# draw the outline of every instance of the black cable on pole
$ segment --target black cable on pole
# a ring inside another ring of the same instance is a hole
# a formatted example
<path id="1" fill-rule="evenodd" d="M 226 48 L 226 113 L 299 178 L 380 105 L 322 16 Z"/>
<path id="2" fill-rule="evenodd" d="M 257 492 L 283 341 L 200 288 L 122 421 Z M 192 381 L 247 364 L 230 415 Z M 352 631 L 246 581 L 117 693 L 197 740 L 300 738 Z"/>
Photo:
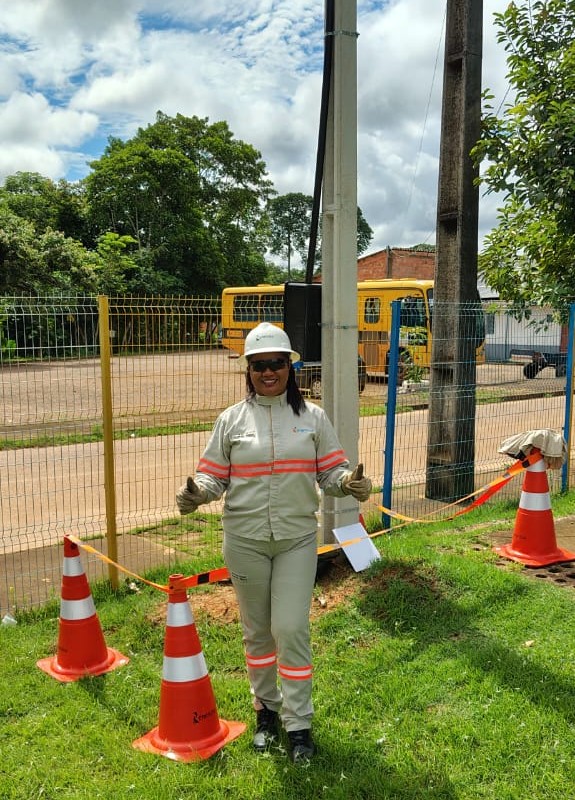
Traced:
<path id="1" fill-rule="evenodd" d="M 314 188 L 308 252 L 306 268 L 306 283 L 312 283 L 316 250 L 324 165 L 328 114 L 333 57 L 335 12 L 335 0 L 326 0 L 325 16 L 323 78 L 317 152 Z"/>

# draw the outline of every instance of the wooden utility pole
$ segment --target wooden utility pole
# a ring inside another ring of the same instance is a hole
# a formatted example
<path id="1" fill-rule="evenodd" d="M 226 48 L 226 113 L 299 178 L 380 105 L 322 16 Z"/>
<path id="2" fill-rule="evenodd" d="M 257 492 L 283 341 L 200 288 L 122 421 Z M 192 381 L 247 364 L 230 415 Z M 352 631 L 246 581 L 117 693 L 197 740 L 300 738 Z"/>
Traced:
<path id="1" fill-rule="evenodd" d="M 481 78 L 483 5 L 482 0 L 447 0 L 447 10 L 437 217 L 436 264 L 434 291 L 433 333 L 426 485 L 426 497 L 449 502 L 464 497 L 474 490 L 476 349 L 478 342 L 475 329 L 478 309 L 477 268 L 479 190 L 475 182 L 477 172 L 469 153 L 479 139 L 481 120 Z"/>

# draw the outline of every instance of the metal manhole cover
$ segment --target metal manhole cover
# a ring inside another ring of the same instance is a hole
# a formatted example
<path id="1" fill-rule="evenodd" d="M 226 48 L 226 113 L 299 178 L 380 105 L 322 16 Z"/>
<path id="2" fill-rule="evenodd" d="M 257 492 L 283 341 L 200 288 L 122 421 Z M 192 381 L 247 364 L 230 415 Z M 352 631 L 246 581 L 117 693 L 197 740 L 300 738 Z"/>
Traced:
<path id="1" fill-rule="evenodd" d="M 545 567 L 539 567 L 535 568 L 529 567 L 525 569 L 524 574 L 534 578 L 551 581 L 557 585 L 575 588 L 575 563 L 569 562 L 567 563 L 550 565 Z"/>

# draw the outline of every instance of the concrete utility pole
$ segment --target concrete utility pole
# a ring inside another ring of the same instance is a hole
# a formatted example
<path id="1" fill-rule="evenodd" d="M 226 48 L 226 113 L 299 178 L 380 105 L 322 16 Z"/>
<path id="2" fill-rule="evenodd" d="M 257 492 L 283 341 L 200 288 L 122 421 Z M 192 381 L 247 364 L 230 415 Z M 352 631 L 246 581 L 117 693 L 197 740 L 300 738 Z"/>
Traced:
<path id="1" fill-rule="evenodd" d="M 449 502 L 464 497 L 474 490 L 476 348 L 474 303 L 478 302 L 477 283 L 478 221 L 479 191 L 474 183 L 477 173 L 469 154 L 479 138 L 481 121 L 481 81 L 483 0 L 447 0 L 447 10 L 437 222 L 437 255 L 434 290 L 433 336 L 426 487 L 426 497 Z"/>
<path id="2" fill-rule="evenodd" d="M 333 423 L 353 467 L 357 463 L 359 428 L 359 396 L 357 374 L 358 352 L 357 299 L 357 17 L 356 0 L 335 0 L 333 32 L 326 30 L 326 35 L 334 37 L 333 63 L 327 128 L 322 203 L 322 386 L 323 406 Z M 358 522 L 358 503 L 352 499 L 323 498 L 323 543 L 333 542 L 332 528 Z"/>

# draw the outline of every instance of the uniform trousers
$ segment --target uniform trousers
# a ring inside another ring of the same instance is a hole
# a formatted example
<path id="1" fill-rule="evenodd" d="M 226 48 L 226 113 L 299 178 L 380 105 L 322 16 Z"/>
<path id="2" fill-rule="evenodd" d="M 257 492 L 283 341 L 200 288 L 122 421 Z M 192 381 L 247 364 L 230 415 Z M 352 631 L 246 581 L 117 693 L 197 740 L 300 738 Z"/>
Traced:
<path id="1" fill-rule="evenodd" d="M 313 712 L 312 695 L 312 676 L 309 616 L 317 566 L 317 542 L 315 531 L 300 538 L 264 541 L 224 534 L 224 559 L 229 570 L 239 606 L 249 679 L 255 708 L 266 707 L 279 713 L 285 730 L 290 731 L 310 728 Z"/>

